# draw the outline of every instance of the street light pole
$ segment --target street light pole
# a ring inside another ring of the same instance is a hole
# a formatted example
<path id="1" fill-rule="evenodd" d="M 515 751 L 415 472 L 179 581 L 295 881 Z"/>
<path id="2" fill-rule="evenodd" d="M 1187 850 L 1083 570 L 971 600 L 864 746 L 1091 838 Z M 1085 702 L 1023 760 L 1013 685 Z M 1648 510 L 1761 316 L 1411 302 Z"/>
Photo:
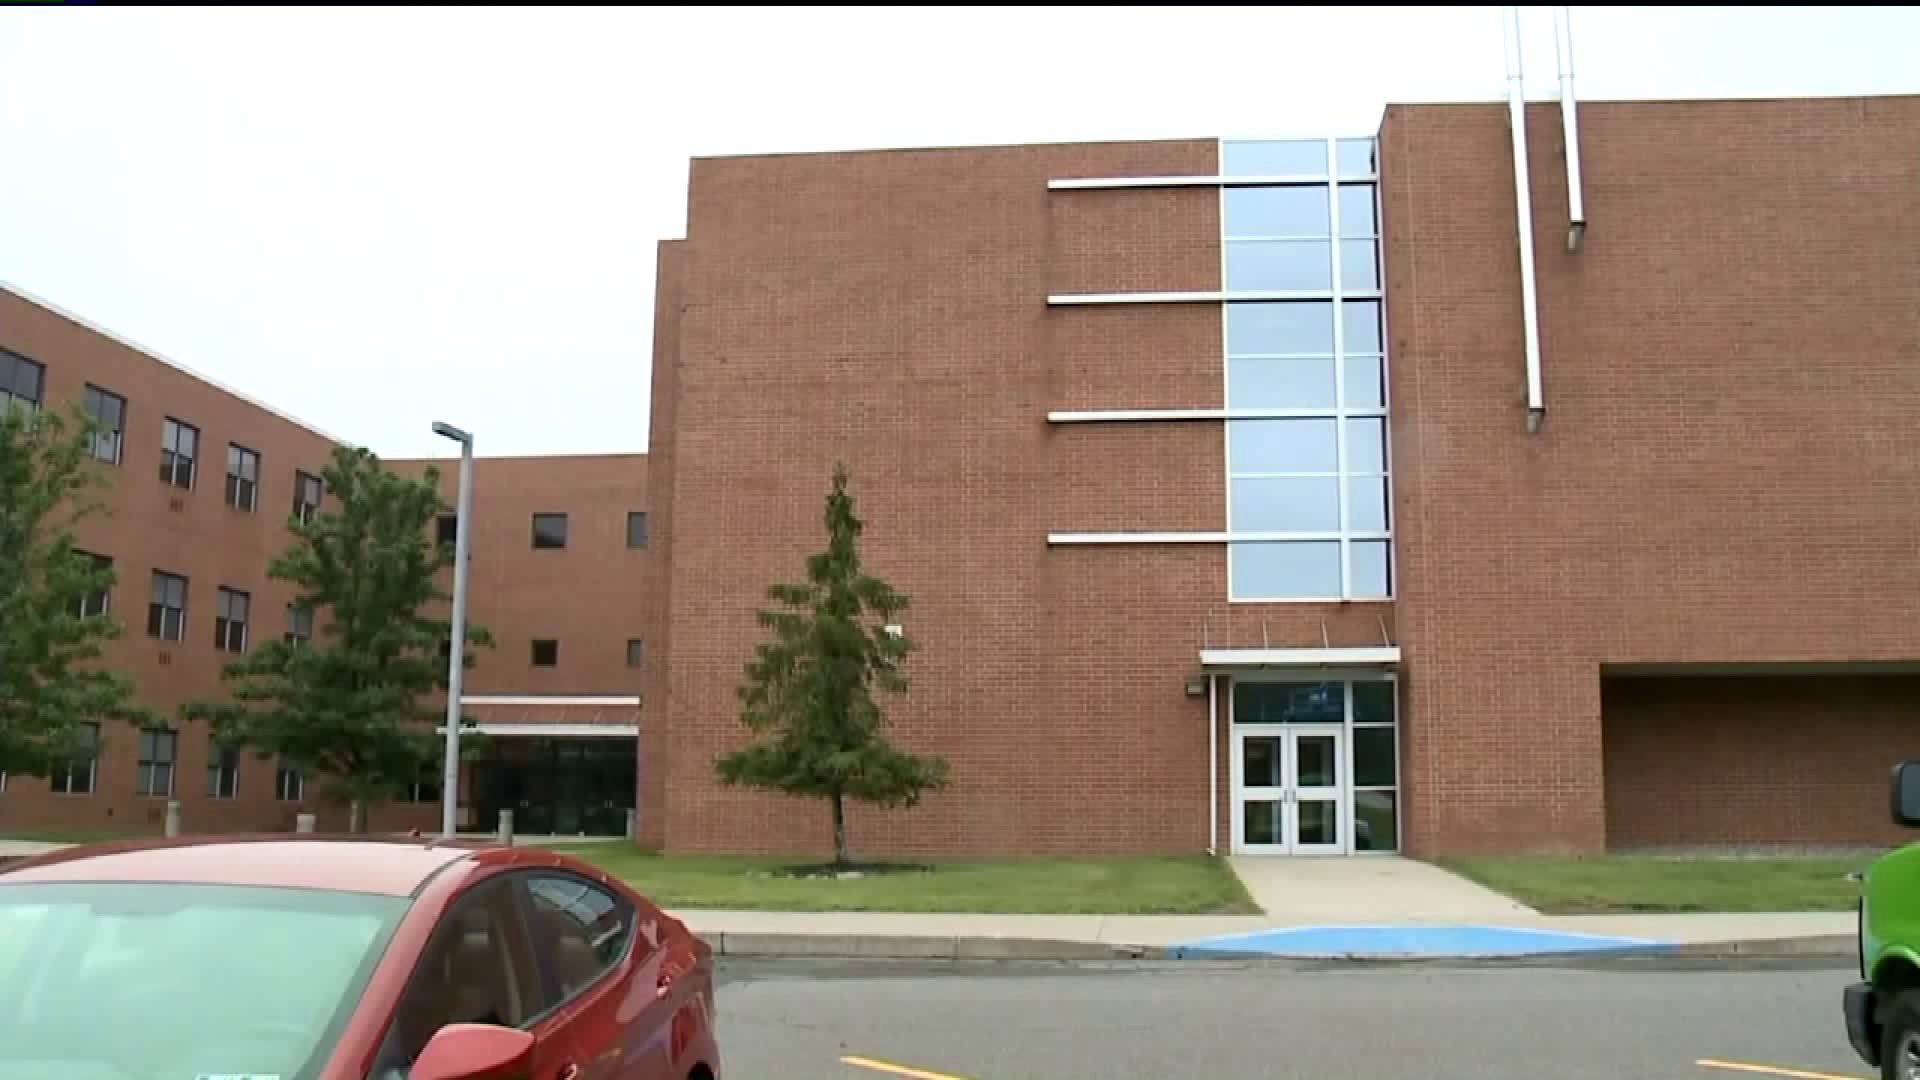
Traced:
<path id="1" fill-rule="evenodd" d="M 454 579 L 452 603 L 442 801 L 442 834 L 449 839 L 457 835 L 459 757 L 469 543 L 470 538 L 469 520 L 473 455 L 473 435 L 443 422 L 434 422 L 433 429 L 435 433 L 460 443 L 462 449 L 457 493 Z"/>

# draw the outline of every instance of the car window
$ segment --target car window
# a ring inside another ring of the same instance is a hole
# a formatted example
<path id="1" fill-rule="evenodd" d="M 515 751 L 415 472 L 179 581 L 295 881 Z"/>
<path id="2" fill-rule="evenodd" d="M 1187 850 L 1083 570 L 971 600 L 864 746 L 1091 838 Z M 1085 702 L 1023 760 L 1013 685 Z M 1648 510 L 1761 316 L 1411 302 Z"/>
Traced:
<path id="1" fill-rule="evenodd" d="M 400 1000 L 372 1075 L 383 1080 L 400 1080 L 437 1030 L 452 1023 L 483 1023 L 519 1028 L 547 1006 L 528 952 L 509 880 L 502 878 L 481 886 L 450 909 L 430 938 Z"/>
<path id="2" fill-rule="evenodd" d="M 535 873 L 528 876 L 526 883 L 532 906 L 531 932 L 535 949 L 557 977 L 563 998 L 580 991 L 619 962 L 625 953 L 633 931 L 632 909 L 615 894 L 585 879 L 569 875 Z"/>
<path id="3" fill-rule="evenodd" d="M 32 883 L 0 886 L 0 1075 L 136 1076 L 146 1080 L 188 1080 L 206 1074 L 273 1075 L 298 1080 L 322 1063 L 407 902 L 405 898 L 320 890 L 162 883 Z"/>

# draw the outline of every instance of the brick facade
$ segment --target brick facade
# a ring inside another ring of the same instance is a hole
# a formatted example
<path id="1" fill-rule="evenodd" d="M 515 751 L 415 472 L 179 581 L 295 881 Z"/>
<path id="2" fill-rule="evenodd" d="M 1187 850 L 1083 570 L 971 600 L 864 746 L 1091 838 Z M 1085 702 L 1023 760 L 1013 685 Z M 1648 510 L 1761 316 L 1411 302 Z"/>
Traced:
<path id="1" fill-rule="evenodd" d="M 177 732 L 173 790 L 189 831 L 292 829 L 297 813 L 316 812 L 322 829 L 345 828 L 346 809 L 325 799 L 319 778 L 309 777 L 297 802 L 276 798 L 276 761 L 242 753 L 231 798 L 208 793 L 209 746 L 204 726 L 175 720 L 180 703 L 221 694 L 220 667 L 233 655 L 215 648 L 216 589 L 227 587 L 250 596 L 248 641 L 284 634 L 292 587 L 267 578 L 266 565 L 293 541 L 285 525 L 292 508 L 296 469 L 317 476 L 327 462 L 335 440 L 27 297 L 0 288 L 0 347 L 45 367 L 45 403 L 64 408 L 92 384 L 125 398 L 125 435 L 119 463 L 102 463 L 108 513 L 84 523 L 77 538 L 84 549 L 113 559 L 118 576 L 108 609 L 123 633 L 105 649 L 105 663 L 132 676 L 140 697 Z M 493 628 L 500 642 L 468 675 L 468 693 L 637 695 L 640 673 L 626 666 L 625 639 L 644 636 L 646 551 L 625 548 L 626 511 L 646 508 L 646 458 L 633 456 L 479 460 L 476 468 L 475 533 L 470 579 L 473 618 Z M 90 792 L 54 795 L 45 779 L 11 775 L 0 793 L 0 828 L 118 833 L 160 831 L 167 796 L 136 794 L 139 738 L 131 728 L 106 725 Z M 146 633 L 151 575 L 157 569 L 188 579 L 183 637 L 161 641 Z M 169 485 L 160 478 L 162 424 L 169 416 L 199 429 L 197 471 L 191 491 Z M 258 501 L 251 513 L 225 504 L 228 443 L 259 454 Z M 433 827 L 440 819 L 437 801 L 376 806 L 368 819 L 373 828 Z M 571 521 L 568 549 L 531 551 L 528 518 L 535 509 L 567 512 Z M 559 666 L 539 669 L 530 665 L 528 637 L 552 637 L 562 642 Z M 441 462 L 442 487 L 451 504 L 458 462 Z M 426 462 L 394 461 L 393 468 L 418 473 Z M 631 708 L 611 719 L 633 724 Z"/>
<path id="2" fill-rule="evenodd" d="M 1048 293 L 1220 289 L 1219 195 L 1212 185 L 1049 191 L 1050 177 L 1205 176 L 1218 171 L 1213 140 L 701 159 L 691 169 L 688 238 L 662 248 L 651 448 L 663 522 L 660 641 L 648 669 L 649 739 L 665 759 L 641 765 L 650 839 L 685 850 L 819 850 L 826 812 L 713 783 L 712 757 L 742 741 L 734 697 L 764 586 L 796 575 L 821 540 L 820 501 L 834 460 L 849 462 L 870 565 L 913 597 L 914 691 L 890 711 L 900 742 L 951 759 L 955 785 L 912 812 L 856 811 L 850 830 L 857 850 L 942 853 L 1200 850 L 1208 841 L 1206 701 L 1183 692 L 1201 644 L 1400 645 L 1402 848 L 1419 854 L 1733 841 L 1794 832 L 1777 817 L 1743 832 L 1684 792 L 1689 752 L 1734 730 L 1773 731 L 1735 695 L 1719 706 L 1663 681 L 1603 733 L 1602 666 L 1920 660 L 1914 562 L 1920 369 L 1912 311 L 1920 100 L 1593 103 L 1582 108 L 1588 243 L 1565 252 L 1565 178 L 1557 105 L 1527 110 L 1548 421 L 1539 435 L 1524 432 L 1524 360 L 1508 115 L 1501 105 L 1393 106 L 1379 133 L 1394 479 L 1395 599 L 1390 603 L 1227 604 L 1225 547 L 1217 543 L 1049 546 L 1049 531 L 1217 531 L 1226 528 L 1220 421 L 1048 424 L 1047 410 L 1219 408 L 1223 404 L 1218 304 L 1048 305 Z M 1859 793 L 1884 781 L 1911 698 L 1881 699 L 1866 731 L 1852 682 L 1802 684 L 1823 728 L 1856 748 L 1800 762 L 1837 819 L 1806 835 L 1826 841 L 1884 833 Z M 1222 844 L 1231 826 L 1224 715 L 1216 806 Z M 1680 725 L 1663 757 L 1644 716 Z M 1635 814 L 1680 815 L 1663 836 Z M 1747 760 L 1790 766 L 1780 743 Z M 1616 807 L 1621 792 L 1658 811 Z"/>

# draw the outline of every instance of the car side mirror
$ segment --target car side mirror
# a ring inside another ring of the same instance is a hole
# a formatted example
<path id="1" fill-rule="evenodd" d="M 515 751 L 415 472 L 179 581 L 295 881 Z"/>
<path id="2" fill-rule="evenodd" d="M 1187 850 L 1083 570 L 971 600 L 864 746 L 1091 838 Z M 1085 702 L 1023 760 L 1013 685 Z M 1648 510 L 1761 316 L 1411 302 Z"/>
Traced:
<path id="1" fill-rule="evenodd" d="M 1894 823 L 1906 827 L 1920 827 L 1920 759 L 1900 762 L 1894 769 L 1891 787 L 1891 815 Z"/>
<path id="2" fill-rule="evenodd" d="M 442 1027 L 433 1035 L 408 1071 L 409 1080 L 526 1080 L 530 1077 L 535 1039 L 530 1033 L 518 1029 L 486 1024 L 451 1024 Z"/>

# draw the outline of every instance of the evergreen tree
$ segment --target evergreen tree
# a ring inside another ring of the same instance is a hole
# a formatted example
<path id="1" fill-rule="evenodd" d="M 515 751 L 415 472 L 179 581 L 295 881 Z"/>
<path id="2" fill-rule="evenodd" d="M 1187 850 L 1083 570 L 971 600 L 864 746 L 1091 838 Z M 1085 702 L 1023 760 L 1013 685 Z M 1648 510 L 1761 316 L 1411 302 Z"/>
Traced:
<path id="1" fill-rule="evenodd" d="M 889 745 L 884 736 L 885 717 L 872 692 L 906 693 L 908 683 L 901 666 L 913 647 L 909 638 L 885 629 L 893 616 L 908 609 L 909 599 L 862 569 L 856 542 L 863 528 L 847 490 L 847 470 L 837 465 L 825 508 L 828 548 L 808 558 L 806 583 L 771 585 L 767 595 L 785 610 L 761 610 L 757 620 L 773 637 L 757 647 L 739 691 L 742 724 L 764 739 L 716 760 L 722 783 L 762 787 L 830 801 L 836 865 L 850 865 L 844 814 L 846 797 L 883 805 L 912 807 L 924 793 L 944 786 L 948 765 L 941 758 L 909 754 Z"/>
<path id="2" fill-rule="evenodd" d="M 424 699 L 446 687 L 450 621 L 428 613 L 447 598 L 435 576 L 452 562 L 451 547 L 434 543 L 429 531 L 446 507 L 437 492 L 437 469 L 416 480 L 390 471 L 370 451 L 338 446 L 322 476 L 331 504 L 307 521 L 289 520 L 296 542 L 267 568 L 269 576 L 298 586 L 297 607 L 313 613 L 313 637 L 308 641 L 264 640 L 222 670 L 232 701 L 192 703 L 183 710 L 188 717 L 208 720 L 221 744 L 248 748 L 333 777 L 352 805 L 350 831 L 363 830 L 365 804 L 403 791 L 426 774 L 441 742 L 433 733 L 444 712 Z M 491 645 L 490 633 L 470 622 L 465 637 L 473 645 Z M 465 652 L 466 667 L 475 661 L 471 648 Z"/>

